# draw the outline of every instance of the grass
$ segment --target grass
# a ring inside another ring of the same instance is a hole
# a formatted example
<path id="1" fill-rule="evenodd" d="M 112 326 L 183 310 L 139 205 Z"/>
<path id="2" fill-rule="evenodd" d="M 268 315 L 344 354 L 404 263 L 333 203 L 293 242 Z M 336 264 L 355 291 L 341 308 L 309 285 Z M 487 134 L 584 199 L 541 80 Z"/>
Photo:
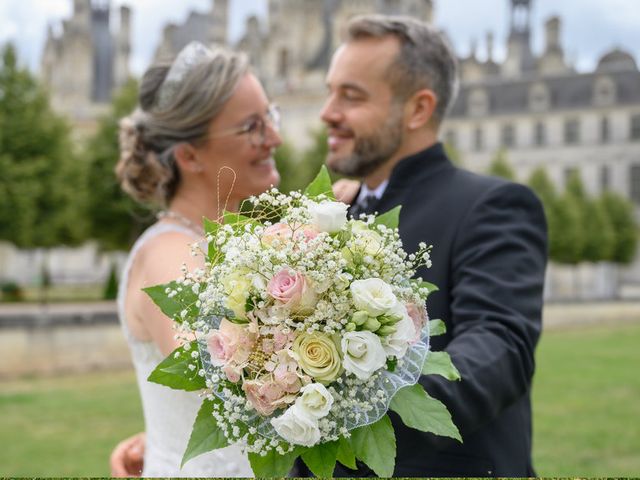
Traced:
<path id="1" fill-rule="evenodd" d="M 534 383 L 534 460 L 539 476 L 581 476 L 596 477 L 637 476 L 640 471 L 640 428 L 640 376 L 637 369 L 640 364 L 640 324 L 621 326 L 609 326 L 549 333 L 543 336 L 537 355 L 538 369 Z"/>
<path id="2" fill-rule="evenodd" d="M 640 429 L 636 428 L 640 417 L 640 376 L 637 372 L 640 361 L 640 324 L 544 333 L 538 352 L 538 368 L 534 384 L 534 457 L 538 475 L 559 477 L 636 476 L 640 470 Z M 99 372 L 90 374 L 52 379 L 27 379 L 0 383 L 0 476 L 108 476 L 108 456 L 116 442 L 142 429 L 142 416 L 133 372 Z"/>

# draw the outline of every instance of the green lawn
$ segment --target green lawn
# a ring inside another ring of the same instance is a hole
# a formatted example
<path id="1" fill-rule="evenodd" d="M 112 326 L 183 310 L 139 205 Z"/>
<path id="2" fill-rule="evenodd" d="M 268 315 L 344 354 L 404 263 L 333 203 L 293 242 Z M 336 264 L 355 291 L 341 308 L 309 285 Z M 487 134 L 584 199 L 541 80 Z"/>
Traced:
<path id="1" fill-rule="evenodd" d="M 547 333 L 543 337 L 538 353 L 538 369 L 534 389 L 535 429 L 534 449 L 537 472 L 542 476 L 636 476 L 640 471 L 640 384 L 638 369 L 640 362 L 640 325 L 633 325 Z M 107 373 L 103 372 L 55 379 L 32 379 L 0 383 L 0 476 L 108 476 L 108 456 L 116 442 L 142 428 L 142 417 L 134 378 L 131 372 Z"/>

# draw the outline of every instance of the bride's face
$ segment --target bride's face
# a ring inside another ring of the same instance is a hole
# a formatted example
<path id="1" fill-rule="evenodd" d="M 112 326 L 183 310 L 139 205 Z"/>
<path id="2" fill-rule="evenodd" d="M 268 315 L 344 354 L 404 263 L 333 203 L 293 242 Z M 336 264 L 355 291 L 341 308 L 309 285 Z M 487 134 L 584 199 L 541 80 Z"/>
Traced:
<path id="1" fill-rule="evenodd" d="M 277 130 L 277 120 L 273 118 L 274 112 L 258 79 L 249 72 L 239 82 L 234 93 L 210 125 L 208 139 L 197 151 L 202 158 L 203 172 L 212 187 L 218 189 L 224 199 L 231 190 L 230 200 L 238 201 L 263 192 L 272 186 L 278 186 L 279 177 L 273 158 L 273 152 L 282 142 Z"/>

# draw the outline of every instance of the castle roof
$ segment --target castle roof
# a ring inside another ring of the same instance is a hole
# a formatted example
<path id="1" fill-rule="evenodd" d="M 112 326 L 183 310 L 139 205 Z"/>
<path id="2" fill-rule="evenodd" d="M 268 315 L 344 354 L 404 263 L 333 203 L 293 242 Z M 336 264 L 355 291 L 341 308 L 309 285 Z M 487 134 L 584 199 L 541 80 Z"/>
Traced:
<path id="1" fill-rule="evenodd" d="M 638 70 L 636 62 L 633 56 L 628 52 L 618 48 L 615 48 L 602 56 L 598 62 L 597 71 L 636 70 Z"/>
<path id="2" fill-rule="evenodd" d="M 449 114 L 450 118 L 459 118 L 468 116 L 468 103 L 470 93 L 477 89 L 484 90 L 487 94 L 489 102 L 487 115 L 495 115 L 525 113 L 530 113 L 530 90 L 533 85 L 542 84 L 547 87 L 550 99 L 547 111 L 560 110 L 575 110 L 593 107 L 594 90 L 596 81 L 601 77 L 603 72 L 597 71 L 589 74 L 575 74 L 552 77 L 529 76 L 524 78 L 510 80 L 501 78 L 493 78 L 474 83 L 463 84 Z M 620 70 L 606 72 L 606 76 L 612 79 L 615 86 L 615 105 L 640 104 L 640 71 L 629 69 L 625 71 Z"/>

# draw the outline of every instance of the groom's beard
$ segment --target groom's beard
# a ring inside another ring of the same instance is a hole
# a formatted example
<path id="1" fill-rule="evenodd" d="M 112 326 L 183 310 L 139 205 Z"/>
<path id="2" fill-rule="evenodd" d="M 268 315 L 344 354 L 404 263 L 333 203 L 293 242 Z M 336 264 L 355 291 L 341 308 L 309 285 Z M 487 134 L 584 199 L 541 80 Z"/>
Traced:
<path id="1" fill-rule="evenodd" d="M 369 175 L 387 162 L 398 150 L 402 142 L 402 110 L 394 106 L 385 122 L 371 134 L 355 138 L 353 152 L 348 156 L 343 158 L 331 165 L 332 170 L 346 176 L 363 178 Z M 340 128 L 337 124 L 334 128 Z"/>

